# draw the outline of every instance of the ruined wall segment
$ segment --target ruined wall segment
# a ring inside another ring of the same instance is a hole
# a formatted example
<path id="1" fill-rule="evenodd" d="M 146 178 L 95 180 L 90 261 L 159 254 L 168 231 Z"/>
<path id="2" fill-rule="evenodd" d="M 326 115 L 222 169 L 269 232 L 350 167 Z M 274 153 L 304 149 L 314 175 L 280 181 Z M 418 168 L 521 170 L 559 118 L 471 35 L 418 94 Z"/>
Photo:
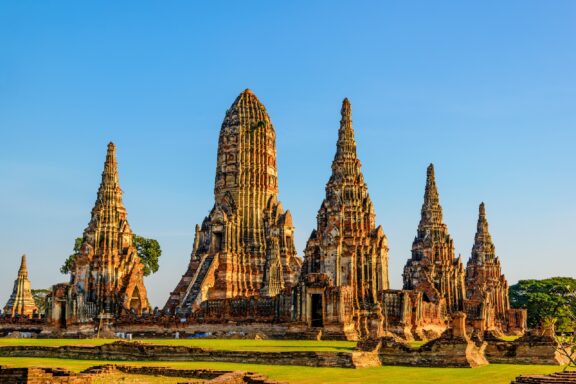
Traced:
<path id="1" fill-rule="evenodd" d="M 421 218 L 412 247 L 412 255 L 405 266 L 403 275 L 404 289 L 409 290 L 418 290 L 424 292 L 425 299 L 434 303 L 439 303 L 444 300 L 449 312 L 463 311 L 463 302 L 465 293 L 464 280 L 464 268 L 460 257 L 456 258 L 454 254 L 454 246 L 453 241 L 443 220 L 442 209 L 439 202 L 439 196 L 435 180 L 434 168 L 431 163 L 427 170 L 427 179 L 423 205 L 421 211 Z"/>
<path id="2" fill-rule="evenodd" d="M 361 164 L 356 152 L 356 145 L 351 115 L 351 105 L 348 99 L 344 99 L 341 110 L 341 118 L 335 155 L 332 165 L 332 174 L 326 186 L 326 196 L 317 214 L 317 227 L 312 233 L 307 243 L 298 293 L 297 317 L 312 326 L 326 326 L 330 324 L 342 324 L 347 333 L 356 333 L 360 338 L 370 334 L 377 335 L 381 330 L 383 320 L 378 295 L 379 291 L 389 288 L 388 271 L 388 248 L 387 239 L 381 226 L 376 226 L 374 208 L 361 169 Z"/>
<path id="3" fill-rule="evenodd" d="M 18 272 L 18 276 L 14 283 L 13 291 L 3 311 L 3 316 L 14 317 L 18 316 L 21 317 L 30 317 L 38 313 L 38 309 L 35 303 L 31 290 L 31 284 L 28 275 L 26 257 L 24 254 L 21 259 L 21 264 Z"/>
<path id="4" fill-rule="evenodd" d="M 241 296 L 246 297 L 258 295 L 273 296 L 296 285 L 301 263 L 294 246 L 294 229 L 290 212 L 284 210 L 278 199 L 278 182 L 275 139 L 275 131 L 266 109 L 253 92 L 247 89 L 238 96 L 227 112 L 221 127 L 219 139 L 214 192 L 215 203 L 210 213 L 196 230 L 193 249 L 188 269 L 166 303 L 165 309 L 173 313 L 177 311 L 189 312 L 197 308 L 201 302 L 210 299 L 220 299 Z"/>

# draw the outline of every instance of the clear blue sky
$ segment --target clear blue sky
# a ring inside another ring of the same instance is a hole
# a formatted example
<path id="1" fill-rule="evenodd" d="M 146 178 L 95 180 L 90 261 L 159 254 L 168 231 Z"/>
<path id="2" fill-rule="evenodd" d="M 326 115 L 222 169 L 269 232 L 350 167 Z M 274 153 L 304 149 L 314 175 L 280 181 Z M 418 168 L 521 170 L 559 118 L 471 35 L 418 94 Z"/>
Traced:
<path id="1" fill-rule="evenodd" d="M 416 231 L 424 189 L 426 166 L 434 162 L 445 219 L 459 252 L 467 261 L 472 247 L 479 203 L 485 200 L 491 232 L 510 284 L 520 279 L 562 275 L 575 276 L 576 187 L 576 1 L 358 1 L 222 2 L 3 1 L 0 5 L 0 303 L 3 307 L 16 277 L 20 254 L 27 253 L 32 287 L 43 288 L 68 279 L 57 271 L 89 220 L 98 187 L 108 140 L 117 143 L 121 182 L 131 225 L 137 234 L 158 239 L 163 249 L 160 271 L 146 282 L 153 305 L 162 305 L 188 264 L 195 226 L 211 210 L 218 132 L 226 110 L 242 90 L 250 87 L 267 107 L 277 132 L 280 199 L 293 213 L 299 255 L 313 227 L 335 149 L 341 99 L 351 98 L 359 154 L 378 218 L 389 239 L 391 286 L 401 288 L 401 275 Z"/>

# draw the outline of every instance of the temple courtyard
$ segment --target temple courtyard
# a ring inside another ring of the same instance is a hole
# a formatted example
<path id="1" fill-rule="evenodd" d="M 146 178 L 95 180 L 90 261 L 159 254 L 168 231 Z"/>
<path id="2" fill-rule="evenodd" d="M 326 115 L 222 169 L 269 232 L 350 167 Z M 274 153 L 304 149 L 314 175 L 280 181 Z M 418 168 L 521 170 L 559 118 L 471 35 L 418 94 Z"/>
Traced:
<path id="1" fill-rule="evenodd" d="M 62 368 L 75 372 L 80 372 L 97 365 L 112 364 L 127 365 L 137 367 L 166 367 L 174 369 L 203 369 L 252 372 L 264 375 L 271 381 L 294 383 L 477 383 L 509 383 L 518 375 L 547 374 L 559 371 L 563 368 L 558 366 L 493 364 L 477 368 L 444 368 L 398 367 L 389 366 L 360 369 L 314 367 L 257 364 L 224 363 L 220 362 L 127 361 L 114 361 L 42 358 L 0 357 L 0 366 L 21 367 L 39 367 Z M 356 342 L 340 341 L 250 340 L 241 339 L 237 340 L 206 339 L 170 340 L 155 339 L 143 341 L 151 344 L 171 346 L 186 346 L 231 351 L 292 352 L 299 351 L 332 352 L 353 351 Z M 79 345 L 86 346 L 107 344 L 115 341 L 107 339 L 17 339 L 1 338 L 0 346 L 52 346 Z M 182 378 L 156 376 L 146 376 L 117 373 L 100 378 L 94 383 L 110 383 L 114 382 L 135 383 L 170 383 L 183 382 Z M 419 342 L 414 342 L 413 347 L 420 347 Z"/>
<path id="2" fill-rule="evenodd" d="M 16 367 L 45 367 L 64 368 L 74 372 L 79 372 L 96 365 L 111 364 L 128 364 L 132 366 L 158 366 L 179 369 L 206 369 L 256 372 L 267 376 L 270 380 L 293 383 L 416 383 L 510 383 L 517 375 L 546 374 L 562 370 L 559 366 L 493 364 L 478 368 L 459 368 L 385 367 L 358 369 L 338 368 L 325 368 L 294 366 L 205 362 L 174 362 L 152 361 L 129 362 L 39 358 L 0 357 L 0 365 Z M 306 351 L 327 352 L 352 351 L 357 343 L 345 341 L 249 340 L 228 340 L 206 339 L 180 340 L 157 340 L 145 340 L 146 343 L 176 346 L 191 346 L 219 350 L 242 351 Z M 5 339 L 0 339 L 0 346 L 28 345 L 33 346 L 94 345 L 102 345 L 114 341 L 105 339 Z M 145 376 L 123 375 L 122 382 L 161 383 L 183 382 L 174 378 Z M 118 378 L 114 375 L 97 382 L 118 382 Z M 414 347 L 420 346 L 415 342 Z"/>

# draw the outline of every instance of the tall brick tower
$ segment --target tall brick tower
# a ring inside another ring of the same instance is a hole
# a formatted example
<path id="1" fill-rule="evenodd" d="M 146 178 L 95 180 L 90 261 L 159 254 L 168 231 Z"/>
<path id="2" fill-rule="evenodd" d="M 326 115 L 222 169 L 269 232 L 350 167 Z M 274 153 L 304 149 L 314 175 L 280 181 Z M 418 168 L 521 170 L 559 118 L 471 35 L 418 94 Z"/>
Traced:
<path id="1" fill-rule="evenodd" d="M 342 324 L 344 332 L 350 335 L 353 330 L 359 338 L 369 335 L 377 336 L 381 330 L 382 317 L 376 292 L 389 288 L 388 273 L 388 248 L 387 239 L 381 226 L 376 226 L 374 208 L 361 169 L 361 165 L 356 153 L 356 145 L 351 115 L 351 105 L 348 99 L 344 99 L 341 110 L 341 118 L 335 155 L 332 165 L 332 174 L 326 186 L 326 196 L 317 214 L 317 228 L 312 232 L 306 247 L 299 294 L 300 298 L 298 308 L 300 320 L 305 321 L 312 326 L 328 326 L 332 324 Z"/>
<path id="2" fill-rule="evenodd" d="M 421 211 L 421 217 L 416 236 L 412 246 L 412 255 L 405 266 L 403 275 L 404 289 L 424 291 L 425 299 L 435 303 L 445 300 L 448 312 L 463 311 L 463 301 L 465 292 L 464 283 L 464 270 L 460 256 L 455 258 L 454 246 L 453 241 L 443 220 L 442 209 L 439 202 L 439 196 L 435 180 L 434 167 L 431 163 L 427 170 L 427 179 L 423 204 Z"/>
<path id="3" fill-rule="evenodd" d="M 215 203 L 208 217 L 197 227 L 192 254 L 188 269 L 166 303 L 165 309 L 171 312 L 177 311 L 190 312 L 204 300 L 211 299 L 261 295 L 273 296 L 295 284 L 300 270 L 300 261 L 296 256 L 293 235 L 294 230 L 290 212 L 285 212 L 278 200 L 278 181 L 276 159 L 275 130 L 264 106 L 250 89 L 246 89 L 236 99 L 227 112 L 221 127 L 219 139 L 214 192 Z"/>
<path id="4" fill-rule="evenodd" d="M 91 321 L 102 313 L 115 316 L 131 312 L 138 314 L 150 308 L 143 279 L 144 267 L 133 243 L 133 234 L 127 219 L 127 213 L 122 201 L 122 191 L 119 183 L 118 166 L 116 158 L 116 146 L 109 142 L 101 181 L 95 204 L 92 210 L 90 222 L 84 231 L 80 248 L 73 258 L 70 284 L 60 284 L 53 287 L 53 293 L 49 296 L 48 317 L 55 322 L 59 322 L 63 325 L 70 323 Z"/>
<path id="5" fill-rule="evenodd" d="M 480 203 L 479 214 L 476 233 L 471 255 L 466 268 L 466 310 L 471 321 L 480 321 L 484 324 L 478 324 L 477 328 L 502 330 L 507 328 L 510 306 L 507 280 L 502 273 L 500 260 L 496 255 L 495 247 L 489 231 L 484 203 Z"/>

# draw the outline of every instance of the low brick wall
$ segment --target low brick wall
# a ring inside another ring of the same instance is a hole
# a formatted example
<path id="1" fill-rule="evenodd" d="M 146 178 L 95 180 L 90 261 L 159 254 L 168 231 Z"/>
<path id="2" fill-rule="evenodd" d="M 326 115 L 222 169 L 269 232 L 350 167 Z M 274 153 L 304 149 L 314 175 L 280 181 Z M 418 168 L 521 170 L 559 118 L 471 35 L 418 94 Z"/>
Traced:
<path id="1" fill-rule="evenodd" d="M 514 341 L 507 341 L 491 338 L 487 340 L 488 344 L 485 351 L 486 357 L 490 363 L 501 364 L 513 364 L 530 365 L 534 364 L 543 365 L 563 365 L 569 363 L 568 359 L 557 351 L 557 344 L 553 337 L 546 336 L 524 336 Z"/>
<path id="2" fill-rule="evenodd" d="M 332 367 L 355 368 L 351 352 L 270 352 L 248 351 L 232 351 L 212 350 L 200 348 L 180 346 L 169 346 L 155 345 L 133 342 L 118 341 L 113 343 L 100 346 L 64 346 L 56 347 L 34 346 L 0 346 L 0 357 L 36 357 L 91 360 L 136 361 L 148 360 L 179 361 L 232 362 L 236 363 L 309 366 L 314 367 Z"/>
<path id="3" fill-rule="evenodd" d="M 518 376 L 511 384 L 571 384 L 576 384 L 576 371 L 566 371 L 562 372 L 558 372 L 548 375 L 526 375 Z"/>
<path id="4" fill-rule="evenodd" d="M 443 336 L 424 345 L 418 349 L 414 349 L 402 343 L 397 342 L 390 338 L 384 338 L 382 339 L 378 354 L 382 365 L 405 366 L 436 367 L 476 367 L 488 364 L 484 356 L 484 350 L 485 345 L 478 346 L 464 338 L 450 337 Z"/>
<path id="5" fill-rule="evenodd" d="M 108 364 L 101 366 L 94 366 L 82 372 L 83 374 L 96 375 L 103 375 L 118 372 L 131 375 L 158 376 L 208 380 L 207 383 L 214 384 L 222 383 L 223 384 L 246 384 L 283 384 L 283 383 L 269 380 L 266 376 L 251 372 L 237 371 L 208 370 L 202 369 L 191 370 L 185 369 L 175 369 L 166 367 L 148 366 L 137 366 Z"/>
<path id="6" fill-rule="evenodd" d="M 20 368 L 4 367 L 0 366 L 0 383 L 5 384 L 42 384 L 46 383 L 55 384 L 92 384 L 92 378 L 86 375 L 76 374 L 66 370 L 55 368 L 39 368 L 35 367 L 27 368 Z"/>

